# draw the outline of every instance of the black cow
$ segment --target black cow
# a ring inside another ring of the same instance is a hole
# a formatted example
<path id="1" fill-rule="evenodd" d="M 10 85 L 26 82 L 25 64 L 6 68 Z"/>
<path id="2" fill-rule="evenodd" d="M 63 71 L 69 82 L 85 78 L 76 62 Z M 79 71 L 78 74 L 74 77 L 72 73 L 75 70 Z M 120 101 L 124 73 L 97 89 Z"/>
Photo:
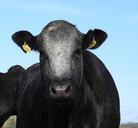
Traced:
<path id="1" fill-rule="evenodd" d="M 0 73 L 0 127 L 2 127 L 2 126 L 7 119 L 12 115 L 16 115 L 16 104 L 18 97 L 18 91 L 20 87 L 18 86 L 20 85 L 19 82 L 21 80 L 21 76 L 22 77 L 25 70 L 24 68 L 18 65 L 14 66 L 12 66 L 8 71 L 7 73 Z"/>
<path id="2" fill-rule="evenodd" d="M 40 54 L 40 71 L 38 67 L 33 73 L 27 72 L 24 78 L 22 83 L 25 83 L 24 89 L 22 90 L 20 99 L 19 99 L 18 103 L 17 124 L 17 128 L 84 128 L 118 128 L 120 123 L 120 117 L 119 98 L 117 90 L 114 82 L 109 72 L 104 65 L 95 55 L 85 49 L 89 48 L 93 49 L 97 48 L 104 42 L 108 35 L 104 31 L 97 29 L 89 30 L 87 34 L 82 33 L 73 25 L 66 21 L 58 20 L 49 23 L 42 31 L 39 35 L 33 36 L 30 32 L 26 31 L 20 31 L 13 34 L 12 38 L 19 47 L 25 52 L 32 50 L 38 51 Z"/>

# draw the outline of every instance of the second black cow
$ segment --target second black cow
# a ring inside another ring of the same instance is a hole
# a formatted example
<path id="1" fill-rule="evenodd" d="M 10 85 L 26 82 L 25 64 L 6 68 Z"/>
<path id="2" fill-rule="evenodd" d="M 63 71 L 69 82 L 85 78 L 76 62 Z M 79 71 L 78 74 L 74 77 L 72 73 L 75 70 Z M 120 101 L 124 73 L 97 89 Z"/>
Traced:
<path id="1" fill-rule="evenodd" d="M 0 73 L 0 126 L 1 128 L 4 123 L 10 116 L 18 114 L 17 113 L 17 103 L 19 95 L 19 90 L 21 89 L 20 82 L 22 78 L 25 71 L 26 70 L 22 67 L 18 65 L 14 65 L 16 66 L 13 66 L 9 69 L 7 73 Z"/>
<path id="2" fill-rule="evenodd" d="M 105 40 L 107 38 L 107 34 L 103 31 L 98 29 L 90 30 L 85 34 L 81 33 L 75 26 L 66 21 L 61 20 L 57 20 L 49 23 L 42 31 L 39 35 L 33 36 L 30 32 L 26 31 L 20 31 L 13 34 L 12 38 L 21 49 L 25 52 L 32 50 L 38 51 L 40 54 L 40 69 L 37 69 L 33 74 L 28 72 L 22 83 L 26 82 L 19 99 L 18 103 L 17 124 L 17 128 L 83 128 L 119 128 L 120 118 L 119 98 L 117 90 L 114 82 L 110 74 L 107 69 L 101 61 L 93 54 L 87 50 L 87 48 L 92 49 L 98 48 Z"/>

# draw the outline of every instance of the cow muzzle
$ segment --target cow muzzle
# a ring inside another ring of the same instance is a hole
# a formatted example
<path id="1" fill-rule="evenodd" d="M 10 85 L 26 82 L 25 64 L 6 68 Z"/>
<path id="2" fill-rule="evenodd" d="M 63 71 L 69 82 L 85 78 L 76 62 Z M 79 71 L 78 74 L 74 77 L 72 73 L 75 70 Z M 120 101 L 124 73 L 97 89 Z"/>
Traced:
<path id="1" fill-rule="evenodd" d="M 50 86 L 50 94 L 52 97 L 53 98 L 59 99 L 68 98 L 72 95 L 73 90 L 71 85 L 58 85 L 54 86 Z"/>

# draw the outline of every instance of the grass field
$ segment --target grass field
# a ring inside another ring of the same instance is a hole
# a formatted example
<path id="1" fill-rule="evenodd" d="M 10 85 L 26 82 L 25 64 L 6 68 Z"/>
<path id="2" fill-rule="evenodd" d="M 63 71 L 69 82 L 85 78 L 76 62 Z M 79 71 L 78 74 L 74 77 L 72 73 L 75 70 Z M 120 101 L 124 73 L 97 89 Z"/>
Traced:
<path id="1" fill-rule="evenodd" d="M 16 128 L 15 121 L 16 123 L 16 118 L 17 117 L 13 116 L 9 118 L 5 123 L 3 127 L 4 128 Z M 131 123 L 127 124 L 124 124 L 119 127 L 121 128 L 138 128 L 138 123 Z"/>
<path id="2" fill-rule="evenodd" d="M 5 123 L 3 127 L 4 128 L 16 128 L 16 123 L 15 125 L 16 121 L 16 117 L 15 116 L 11 116 Z"/>
<path id="3" fill-rule="evenodd" d="M 124 124 L 119 127 L 121 128 L 138 128 L 138 123 L 127 123 L 129 124 Z"/>

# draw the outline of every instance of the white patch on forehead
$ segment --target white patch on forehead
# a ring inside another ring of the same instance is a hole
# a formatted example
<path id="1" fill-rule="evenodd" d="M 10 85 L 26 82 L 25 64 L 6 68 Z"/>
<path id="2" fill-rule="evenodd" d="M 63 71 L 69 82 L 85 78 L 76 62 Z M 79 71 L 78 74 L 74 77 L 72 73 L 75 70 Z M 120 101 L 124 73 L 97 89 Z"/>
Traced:
<path id="1" fill-rule="evenodd" d="M 44 51 L 47 55 L 49 60 L 50 70 L 51 74 L 58 77 L 62 76 L 66 74 L 70 74 L 71 70 L 71 62 L 72 57 L 71 56 L 73 52 L 76 48 L 78 44 L 76 42 L 77 38 L 79 41 L 79 37 L 80 37 L 76 28 L 73 26 L 67 23 L 59 22 L 60 23 L 57 22 L 49 24 L 46 28 L 45 27 L 41 34 L 42 38 L 42 47 Z"/>
<path id="2" fill-rule="evenodd" d="M 52 71 L 53 75 L 59 77 L 64 75 L 65 74 L 70 73 L 71 67 L 71 55 L 73 47 L 73 43 L 72 45 L 71 42 L 47 42 L 46 46 L 47 50 L 47 55 L 48 53 L 50 63 L 50 67 Z"/>

